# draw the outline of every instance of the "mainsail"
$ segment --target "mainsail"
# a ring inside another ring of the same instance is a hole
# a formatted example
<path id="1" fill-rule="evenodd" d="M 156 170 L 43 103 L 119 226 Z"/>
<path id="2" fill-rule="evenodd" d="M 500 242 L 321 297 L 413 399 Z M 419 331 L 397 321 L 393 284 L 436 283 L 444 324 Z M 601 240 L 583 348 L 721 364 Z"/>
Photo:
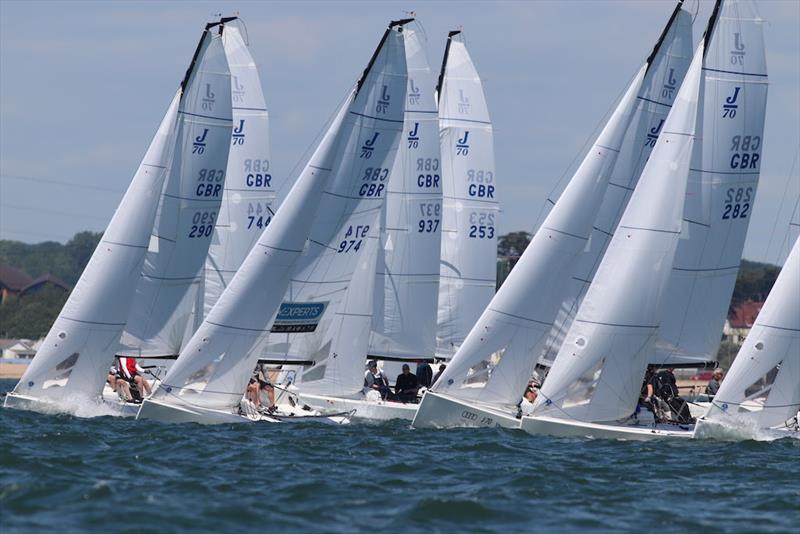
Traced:
<path id="1" fill-rule="evenodd" d="M 613 421 L 633 413 L 662 313 L 664 296 L 680 233 L 686 187 L 695 132 L 704 45 L 700 43 L 662 131 L 581 306 L 535 403 L 534 414 L 590 421 Z"/>
<path id="2" fill-rule="evenodd" d="M 460 31 L 452 31 L 448 36 L 437 89 L 438 95 L 441 153 L 441 173 L 443 198 L 440 277 L 436 354 L 449 358 L 453 355 L 494 295 L 496 282 L 496 229 L 498 210 L 497 189 L 494 160 L 493 131 L 480 78 L 471 59 Z"/>
<path id="3" fill-rule="evenodd" d="M 679 4 L 651 55 L 639 70 L 590 150 L 507 279 L 473 328 L 433 390 L 461 398 L 509 406 L 516 405 L 532 372 L 537 356 L 541 353 L 564 295 L 564 288 L 570 280 L 578 255 L 588 255 L 587 243 L 593 234 L 593 225 L 602 203 L 607 206 L 609 197 L 619 198 L 618 192 L 605 193 L 620 152 L 640 154 L 644 149 L 640 138 L 626 134 L 631 126 L 637 134 L 640 123 L 631 123 L 635 114 L 641 121 L 643 97 L 652 89 L 654 77 L 659 77 L 658 84 L 663 82 L 663 70 L 659 70 L 677 39 L 684 37 L 672 27 L 690 28 L 689 15 L 680 9 Z M 630 168 L 630 159 L 626 159 L 623 164 L 626 171 Z M 600 242 L 590 246 L 603 246 Z"/>
<path id="4" fill-rule="evenodd" d="M 173 148 L 174 132 L 180 94 L 178 90 L 129 187 L 80 278 L 33 360 L 12 393 L 5 401 L 9 406 L 15 394 L 54 400 L 76 397 L 95 399 L 100 395 L 121 334 L 125 325 L 148 245 L 158 203 L 157 193 L 162 188 Z"/>
<path id="5" fill-rule="evenodd" d="M 429 67 L 426 51 L 427 42 L 421 31 L 405 28 L 405 43 L 408 78 L 404 128 L 387 189 L 385 203 L 381 215 L 381 229 L 374 297 L 372 328 L 368 352 L 370 356 L 400 358 L 432 358 L 435 351 L 441 227 L 442 216 L 441 178 L 438 117 L 434 95 L 435 76 Z"/>
<path id="6" fill-rule="evenodd" d="M 191 317 L 203 276 L 203 268 L 222 199 L 232 127 L 231 108 L 231 81 L 222 39 L 225 24 L 215 23 L 207 26 L 185 78 L 178 113 L 173 161 L 164 185 L 152 235 L 134 300 L 121 342 L 123 347 L 118 354 L 134 356 L 169 356 L 179 354 Z"/>
<path id="7" fill-rule="evenodd" d="M 202 311 L 199 320 L 209 312 L 273 216 L 275 197 L 278 184 L 272 173 L 269 143 L 269 125 L 268 114 L 257 68 L 239 27 L 228 24 L 225 29 L 222 39 L 230 70 L 233 126 L 221 207 L 206 261 Z"/>
<path id="8" fill-rule="evenodd" d="M 800 237 L 795 243 L 767 299 L 725 379 L 714 398 L 706 418 L 723 422 L 753 421 L 760 429 L 781 425 L 800 411 L 800 303 Z"/>
<path id="9" fill-rule="evenodd" d="M 645 165 L 657 141 L 692 57 L 692 16 L 682 8 L 682 0 L 675 8 L 669 22 L 648 59 L 648 71 L 637 99 L 637 107 L 613 169 L 611 177 L 585 250 L 580 254 L 575 263 L 572 276 L 565 284 L 564 295 L 554 326 L 548 337 L 545 350 L 539 362 L 549 367 L 556 355 L 588 289 Z"/>
<path id="10" fill-rule="evenodd" d="M 695 145 L 688 185 L 683 229 L 667 292 L 663 318 L 651 363 L 715 360 L 721 332 L 727 313 L 740 263 L 759 178 L 768 83 L 763 36 L 763 23 L 751 0 L 727 0 L 717 3 L 714 15 L 717 20 L 712 32 L 707 34 L 702 86 L 703 100 L 698 125 L 699 142 Z"/>
<path id="11" fill-rule="evenodd" d="M 167 375 L 152 398 L 167 402 L 188 403 L 219 409 L 229 409 L 238 405 L 254 366 L 262 354 L 260 348 L 269 330 L 296 334 L 271 334 L 289 339 L 278 357 L 307 359 L 313 355 L 300 350 L 290 351 L 299 332 L 327 331 L 339 306 L 331 304 L 334 299 L 341 302 L 370 236 L 375 236 L 377 217 L 401 127 L 406 80 L 402 28 L 407 21 L 399 21 L 391 25 L 352 93 L 344 104 L 275 216 Z M 366 282 L 374 283 L 374 263 Z M 313 278 L 331 276 L 328 284 Z M 369 321 L 363 337 L 365 349 Z M 288 296 L 289 302 L 282 303 L 290 285 Z"/>

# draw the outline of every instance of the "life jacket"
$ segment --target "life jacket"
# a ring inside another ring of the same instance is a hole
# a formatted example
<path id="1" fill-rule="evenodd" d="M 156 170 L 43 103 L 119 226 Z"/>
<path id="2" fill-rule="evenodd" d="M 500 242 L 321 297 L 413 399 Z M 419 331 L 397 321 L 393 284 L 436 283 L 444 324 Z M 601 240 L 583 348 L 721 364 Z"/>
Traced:
<path id="1" fill-rule="evenodd" d="M 121 373 L 123 378 L 131 380 L 136 376 L 137 372 L 137 367 L 135 358 L 125 357 L 120 357 L 120 362 L 119 369 Z"/>

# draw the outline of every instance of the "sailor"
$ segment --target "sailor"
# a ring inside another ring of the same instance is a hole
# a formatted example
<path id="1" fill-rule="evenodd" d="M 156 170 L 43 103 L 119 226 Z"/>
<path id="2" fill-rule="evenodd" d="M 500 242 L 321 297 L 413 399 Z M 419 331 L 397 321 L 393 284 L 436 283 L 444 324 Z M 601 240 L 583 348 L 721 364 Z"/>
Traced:
<path id="1" fill-rule="evenodd" d="M 723 372 L 721 368 L 716 368 L 713 372 L 712 378 L 709 382 L 705 389 L 706 394 L 712 397 L 717 393 L 720 387 L 723 376 Z"/>
<path id="2" fill-rule="evenodd" d="M 380 394 L 382 399 L 386 399 L 389 393 L 389 387 L 388 380 L 383 372 L 378 369 L 377 361 L 371 360 L 368 364 L 368 368 L 365 373 L 364 384 L 364 393 L 367 394 L 370 390 L 378 391 Z"/>
<path id="3" fill-rule="evenodd" d="M 674 368 L 667 368 L 654 374 L 647 388 L 648 395 L 645 401 L 650 402 L 654 397 L 666 403 L 673 415 L 673 417 L 678 423 L 687 424 L 695 423 L 693 418 L 692 418 L 686 401 L 680 397 L 674 374 Z"/>
<path id="4" fill-rule="evenodd" d="M 534 384 L 529 384 L 526 389 L 522 398 L 519 404 L 518 418 L 530 415 L 533 413 L 534 402 L 538 395 L 538 393 Z"/>
<path id="5" fill-rule="evenodd" d="M 127 381 L 122 379 L 116 365 L 111 365 L 107 378 L 107 382 L 113 391 L 117 393 L 122 400 L 126 402 L 133 399 L 133 396 L 131 392 L 130 387 Z"/>
<path id="6" fill-rule="evenodd" d="M 419 388 L 419 382 L 417 376 L 410 372 L 410 366 L 407 364 L 403 364 L 402 368 L 402 372 L 397 378 L 395 384 L 395 392 L 398 399 L 399 400 L 404 403 L 412 402 L 416 401 L 417 395 Z"/>
<path id="7" fill-rule="evenodd" d="M 261 391 L 266 392 L 269 403 L 267 409 L 271 414 L 275 409 L 274 388 L 269 377 L 269 371 L 264 364 L 257 364 L 248 385 L 247 392 L 248 399 L 255 405 L 257 409 L 261 409 Z"/>
<path id="8" fill-rule="evenodd" d="M 431 385 L 435 384 L 437 381 L 441 376 L 445 370 L 446 369 L 446 365 L 444 364 L 440 364 L 438 371 L 433 378 L 432 381 Z"/>
<path id="9" fill-rule="evenodd" d="M 126 384 L 135 386 L 138 394 L 138 399 L 136 394 L 132 395 L 134 402 L 141 402 L 142 397 L 149 396 L 152 392 L 149 382 L 144 377 L 144 369 L 139 366 L 135 358 L 129 357 L 119 357 L 118 373 L 118 378 L 127 382 Z"/>
<path id="10" fill-rule="evenodd" d="M 426 362 L 422 360 L 418 360 L 416 370 L 416 375 L 419 381 L 420 386 L 423 387 L 430 388 L 432 384 L 433 380 L 433 372 L 430 365 Z"/>

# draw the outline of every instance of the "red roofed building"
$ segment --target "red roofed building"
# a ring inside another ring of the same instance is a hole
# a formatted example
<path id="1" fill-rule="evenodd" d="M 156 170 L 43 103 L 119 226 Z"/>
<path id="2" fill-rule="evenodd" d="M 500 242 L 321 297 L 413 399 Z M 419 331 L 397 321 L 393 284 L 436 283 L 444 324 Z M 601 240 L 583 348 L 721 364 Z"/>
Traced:
<path id="1" fill-rule="evenodd" d="M 10 295 L 18 295 L 23 289 L 35 280 L 22 270 L 6 265 L 0 265 L 0 304 L 4 303 Z"/>
<path id="2" fill-rule="evenodd" d="M 725 338 L 739 345 L 748 334 L 765 302 L 759 302 L 748 300 L 739 303 L 729 309 L 728 317 L 725 323 L 723 331 Z"/>

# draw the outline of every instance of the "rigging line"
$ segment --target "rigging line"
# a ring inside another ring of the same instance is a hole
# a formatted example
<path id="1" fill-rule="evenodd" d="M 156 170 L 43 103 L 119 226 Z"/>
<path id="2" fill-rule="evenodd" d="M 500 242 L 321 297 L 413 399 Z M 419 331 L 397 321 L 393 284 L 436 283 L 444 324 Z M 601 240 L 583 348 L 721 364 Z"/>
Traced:
<path id="1" fill-rule="evenodd" d="M 57 180 L 20 175 L 0 174 L 0 177 L 10 179 L 33 182 L 65 186 L 73 188 L 88 189 L 113 193 L 124 193 L 124 190 L 113 188 L 85 184 L 73 183 Z"/>
<path id="2" fill-rule="evenodd" d="M 770 257 L 769 253 L 773 240 L 775 236 L 780 216 L 783 210 L 788 194 L 789 188 L 793 181 L 794 173 L 800 154 L 800 146 L 799 144 L 793 158 L 792 163 L 780 203 L 779 207 L 775 214 L 775 217 L 767 246 L 764 253 L 764 261 L 768 262 Z M 790 223 L 794 215 L 794 209 L 792 215 L 790 218 Z M 797 207 L 797 204 L 795 204 L 795 211 Z M 777 253 L 780 254 L 780 249 Z"/>
<path id="3" fill-rule="evenodd" d="M 589 134 L 580 149 L 575 155 L 563 172 L 555 184 L 548 193 L 537 217 L 533 233 L 542 225 L 544 213 L 550 200 L 561 186 L 571 169 L 573 169 L 572 175 L 577 170 L 576 163 L 579 157 L 587 155 L 590 148 L 602 129 L 603 125 L 608 121 L 630 85 L 636 77 L 640 69 L 638 67 L 624 85 L 602 117 Z M 555 205 L 555 201 L 551 202 Z"/>

